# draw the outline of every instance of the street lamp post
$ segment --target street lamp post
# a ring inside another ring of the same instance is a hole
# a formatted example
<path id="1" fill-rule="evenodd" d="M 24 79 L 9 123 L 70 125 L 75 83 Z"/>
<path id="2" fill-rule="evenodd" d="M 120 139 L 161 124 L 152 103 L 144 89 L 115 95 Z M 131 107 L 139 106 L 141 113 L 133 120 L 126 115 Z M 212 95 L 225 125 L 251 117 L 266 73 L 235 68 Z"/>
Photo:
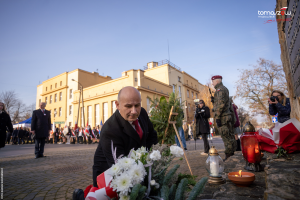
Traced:
<path id="1" fill-rule="evenodd" d="M 80 102 L 81 97 L 82 99 L 82 107 L 83 111 L 82 109 L 83 120 L 83 124 L 85 127 L 85 121 L 84 108 L 83 93 L 83 88 L 82 84 L 77 81 L 74 79 L 71 80 L 76 82 L 80 85 L 80 89 L 79 102 L 78 108 L 77 123 L 79 122 L 78 118 L 79 120 L 79 116 Z"/>

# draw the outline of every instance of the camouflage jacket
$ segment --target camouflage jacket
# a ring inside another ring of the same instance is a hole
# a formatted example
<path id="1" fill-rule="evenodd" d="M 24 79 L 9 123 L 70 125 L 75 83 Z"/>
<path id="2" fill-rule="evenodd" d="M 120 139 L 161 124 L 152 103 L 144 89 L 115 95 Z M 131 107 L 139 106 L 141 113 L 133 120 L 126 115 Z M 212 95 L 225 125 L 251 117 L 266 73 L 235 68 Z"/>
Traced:
<path id="1" fill-rule="evenodd" d="M 215 87 L 216 91 L 214 97 L 213 110 L 215 119 L 219 119 L 226 116 L 231 115 L 230 108 L 229 92 L 227 88 L 222 83 L 218 83 Z"/>

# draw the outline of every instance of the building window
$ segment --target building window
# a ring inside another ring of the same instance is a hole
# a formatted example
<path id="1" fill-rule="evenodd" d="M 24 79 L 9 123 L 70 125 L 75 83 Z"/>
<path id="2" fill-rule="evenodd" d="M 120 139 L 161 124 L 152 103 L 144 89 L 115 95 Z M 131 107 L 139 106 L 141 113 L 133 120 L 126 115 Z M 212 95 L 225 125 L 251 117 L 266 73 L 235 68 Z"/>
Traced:
<path id="1" fill-rule="evenodd" d="M 116 111 L 117 107 L 116 109 L 116 105 L 115 102 L 117 101 L 112 101 L 112 114 Z"/>
<path id="2" fill-rule="evenodd" d="M 189 90 L 187 90 L 187 96 L 189 99 Z"/>
<path id="3" fill-rule="evenodd" d="M 150 110 L 150 100 L 151 99 L 147 98 L 147 111 L 149 114 Z"/>
<path id="4" fill-rule="evenodd" d="M 88 116 L 87 114 L 88 117 L 88 125 L 92 126 L 92 106 L 88 106 L 87 109 L 88 114 L 87 112 Z"/>
<path id="5" fill-rule="evenodd" d="M 59 111 L 59 116 L 62 116 L 62 108 L 60 106 Z"/>
<path id="6" fill-rule="evenodd" d="M 55 94 L 55 97 L 54 102 L 57 102 L 57 94 Z"/>
<path id="7" fill-rule="evenodd" d="M 69 115 L 73 114 L 72 113 L 72 105 L 70 105 L 69 108 Z"/>
<path id="8" fill-rule="evenodd" d="M 69 98 L 72 99 L 72 89 L 70 89 L 70 91 Z"/>
<path id="9" fill-rule="evenodd" d="M 105 122 L 108 118 L 108 103 L 103 103 L 103 121 Z"/>
<path id="10" fill-rule="evenodd" d="M 50 90 L 52 90 L 52 85 L 50 85 Z"/>
<path id="11" fill-rule="evenodd" d="M 175 85 L 173 85 L 173 93 L 175 93 Z"/>
<path id="12" fill-rule="evenodd" d="M 50 95 L 50 105 L 52 102 L 52 95 Z"/>
<path id="13" fill-rule="evenodd" d="M 57 88 L 57 83 L 55 83 L 55 88 Z"/>
<path id="14" fill-rule="evenodd" d="M 62 99 L 62 92 L 60 92 L 59 101 L 63 100 Z"/>
<path id="15" fill-rule="evenodd" d="M 180 104 L 182 102 L 181 93 L 181 86 L 179 86 L 179 92 Z"/>
<path id="16" fill-rule="evenodd" d="M 181 82 L 181 77 L 178 76 L 178 82 Z"/>
<path id="17" fill-rule="evenodd" d="M 46 86 L 46 90 L 47 92 L 47 88 Z"/>
<path id="18" fill-rule="evenodd" d="M 99 108 L 99 104 L 96 104 L 95 107 L 95 124 L 96 126 L 100 125 L 99 112 L 100 114 Z"/>
<path id="19" fill-rule="evenodd" d="M 45 97 L 45 102 L 47 105 L 47 97 Z"/>
<path id="20" fill-rule="evenodd" d="M 62 86 L 62 81 L 60 81 L 60 86 Z"/>
<path id="21" fill-rule="evenodd" d="M 194 98 L 194 92 L 191 93 L 192 98 Z"/>
<path id="22" fill-rule="evenodd" d="M 54 110 L 54 117 L 56 117 L 56 107 Z"/>

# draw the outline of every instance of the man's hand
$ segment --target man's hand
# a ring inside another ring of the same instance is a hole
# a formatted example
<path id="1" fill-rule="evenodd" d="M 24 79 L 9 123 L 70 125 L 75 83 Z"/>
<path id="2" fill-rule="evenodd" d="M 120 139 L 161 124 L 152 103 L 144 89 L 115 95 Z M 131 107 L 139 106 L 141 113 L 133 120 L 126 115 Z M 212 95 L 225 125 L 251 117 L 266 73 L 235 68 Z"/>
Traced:
<path id="1" fill-rule="evenodd" d="M 34 129 L 33 131 L 31 131 L 32 134 L 36 134 L 35 133 Z"/>
<path id="2" fill-rule="evenodd" d="M 220 127 L 222 126 L 221 121 L 220 119 L 216 119 L 217 126 Z"/>
<path id="3" fill-rule="evenodd" d="M 211 96 L 211 102 L 214 103 L 214 98 L 215 97 Z"/>

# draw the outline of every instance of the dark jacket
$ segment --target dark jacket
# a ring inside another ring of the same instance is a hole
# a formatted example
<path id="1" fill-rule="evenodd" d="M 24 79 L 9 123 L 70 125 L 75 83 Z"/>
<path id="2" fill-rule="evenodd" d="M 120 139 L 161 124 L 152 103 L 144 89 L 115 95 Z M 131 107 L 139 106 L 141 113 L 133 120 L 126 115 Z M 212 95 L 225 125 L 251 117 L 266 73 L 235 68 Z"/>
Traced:
<path id="1" fill-rule="evenodd" d="M 276 115 L 278 112 L 278 116 L 277 118 L 279 123 L 283 123 L 288 120 L 290 119 L 290 115 L 291 109 L 290 102 L 289 98 L 286 98 L 286 104 L 284 107 L 282 104 L 283 102 L 275 104 L 269 104 L 269 114 L 272 115 Z"/>
<path id="2" fill-rule="evenodd" d="M 21 138 L 23 138 L 25 133 L 26 132 L 22 129 L 20 129 L 18 133 L 18 137 Z"/>
<path id="3" fill-rule="evenodd" d="M 0 115 L 0 148 L 1 148 L 5 147 L 5 143 L 7 135 L 6 136 L 6 131 L 8 127 L 9 132 L 13 132 L 13 128 L 10 117 L 5 111 L 1 111 L 3 112 Z"/>
<path id="4" fill-rule="evenodd" d="M 13 137 L 17 137 L 18 135 L 19 130 L 18 129 L 14 129 L 16 130 L 13 130 L 12 135 Z"/>
<path id="5" fill-rule="evenodd" d="M 147 113 L 144 108 L 141 108 L 140 116 L 138 117 L 140 126 L 143 132 L 143 136 L 141 141 L 138 134 L 128 121 L 124 120 L 124 118 L 120 115 L 119 110 L 116 110 L 112 116 L 105 122 L 101 131 L 100 140 L 99 144 L 97 148 L 94 156 L 93 175 L 93 185 L 97 187 L 96 177 L 111 167 L 114 163 L 114 161 L 111 150 L 111 141 L 113 141 L 114 148 L 117 148 L 116 156 L 119 157 L 122 153 L 125 157 L 129 154 L 130 150 L 134 148 L 135 150 L 143 146 L 149 149 L 152 145 L 157 143 L 157 134 L 153 127 L 152 123 L 150 121 Z"/>
<path id="6" fill-rule="evenodd" d="M 45 138 L 49 136 L 49 132 L 51 129 L 51 123 L 50 112 L 46 110 L 45 111 L 45 116 L 43 113 L 40 108 L 37 110 L 33 111 L 31 125 L 31 130 L 34 131 L 35 131 L 35 135 L 37 139 L 40 139 Z"/>
<path id="7" fill-rule="evenodd" d="M 197 107 L 195 116 L 196 120 L 196 133 L 197 135 L 202 134 L 209 134 L 210 132 L 209 124 L 208 119 L 209 117 L 210 119 L 210 111 L 208 107 L 205 106 L 201 108 L 198 108 Z M 202 110 L 204 110 L 204 112 L 199 112 Z"/>

